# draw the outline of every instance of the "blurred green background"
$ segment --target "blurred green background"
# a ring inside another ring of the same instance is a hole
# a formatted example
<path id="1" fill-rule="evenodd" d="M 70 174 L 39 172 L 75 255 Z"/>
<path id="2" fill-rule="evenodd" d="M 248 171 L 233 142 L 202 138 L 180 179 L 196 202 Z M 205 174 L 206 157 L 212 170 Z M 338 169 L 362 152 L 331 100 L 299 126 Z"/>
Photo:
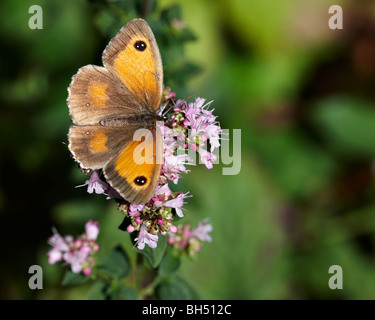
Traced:
<path id="1" fill-rule="evenodd" d="M 48 240 L 53 225 L 63 234 L 81 234 L 86 220 L 98 219 L 102 227 L 99 239 L 104 253 L 120 241 L 129 247 L 128 235 L 117 229 L 123 218 L 113 202 L 100 195 L 88 195 L 84 188 L 74 189 L 86 179 L 69 155 L 66 135 L 71 122 L 66 103 L 68 84 L 79 67 L 88 64 L 101 65 L 101 54 L 107 43 L 125 23 L 143 12 L 153 28 L 163 57 L 166 84 L 181 97 L 196 96 L 211 100 L 223 128 L 242 130 L 242 167 L 239 175 L 223 176 L 221 164 L 208 171 L 203 165 L 192 167 L 176 187 L 180 191 L 191 191 L 185 220 L 194 224 L 208 216 L 214 226 L 212 243 L 206 243 L 195 259 L 184 258 L 180 273 L 205 299 L 375 299 L 375 293 L 375 23 L 375 1 L 340 0 L 344 13 L 344 30 L 330 30 L 328 9 L 338 1 L 326 0 L 210 0 L 161 0 L 152 3 L 154 12 L 141 1 L 134 7 L 134 1 L 92 1 L 2 0 L 0 6 L 1 58 L 0 103 L 0 299 L 83 299 L 90 287 L 65 288 L 60 285 L 63 272 L 60 266 L 49 266 L 47 262 Z M 163 10 L 177 3 L 181 6 L 170 11 L 172 15 L 179 12 L 188 29 L 164 29 L 158 22 Z M 28 267 L 34 264 L 42 265 L 44 272 L 44 290 L 31 291 L 28 286 Z M 28 8 L 36 3 L 43 8 L 43 30 L 30 30 Z M 343 290 L 331 290 L 328 286 L 330 265 L 340 265 L 343 270 Z"/>

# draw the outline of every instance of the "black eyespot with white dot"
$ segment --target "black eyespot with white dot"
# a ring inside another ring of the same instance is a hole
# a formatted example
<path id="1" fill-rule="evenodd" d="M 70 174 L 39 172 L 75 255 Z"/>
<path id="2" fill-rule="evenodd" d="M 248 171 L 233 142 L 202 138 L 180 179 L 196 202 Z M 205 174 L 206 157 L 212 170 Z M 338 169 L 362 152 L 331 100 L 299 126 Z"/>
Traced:
<path id="1" fill-rule="evenodd" d="M 136 41 L 134 44 L 135 49 L 139 51 L 144 51 L 147 47 L 146 43 L 144 41 L 138 40 L 140 41 Z"/>
<path id="2" fill-rule="evenodd" d="M 143 186 L 147 181 L 147 178 L 143 176 L 139 176 L 134 179 L 134 183 L 139 186 Z"/>

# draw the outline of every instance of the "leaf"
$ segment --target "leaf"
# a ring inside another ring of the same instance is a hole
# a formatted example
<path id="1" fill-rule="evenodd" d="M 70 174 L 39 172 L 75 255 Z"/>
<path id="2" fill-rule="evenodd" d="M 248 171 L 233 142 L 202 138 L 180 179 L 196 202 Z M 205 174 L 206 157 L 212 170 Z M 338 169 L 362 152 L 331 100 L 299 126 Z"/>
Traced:
<path id="1" fill-rule="evenodd" d="M 365 102 L 353 98 L 343 97 L 336 97 L 322 101 L 318 104 L 317 109 L 314 115 L 314 119 L 323 135 L 334 149 L 347 154 L 353 155 L 354 154 L 368 156 L 374 157 L 375 153 L 375 113 L 371 105 Z"/>
<path id="2" fill-rule="evenodd" d="M 121 285 L 117 288 L 110 287 L 107 292 L 108 295 L 111 300 L 137 300 L 137 294 L 135 290 L 133 288 Z"/>
<path id="3" fill-rule="evenodd" d="M 79 285 L 87 282 L 90 278 L 81 273 L 74 273 L 70 270 L 68 270 L 65 274 L 63 279 L 62 281 L 62 285 L 64 286 L 68 286 Z"/>
<path id="4" fill-rule="evenodd" d="M 181 19 L 181 9 L 179 5 L 174 5 L 170 7 L 169 8 L 162 11 L 161 16 L 162 20 L 164 20 L 170 23 L 171 23 L 173 19 Z"/>
<path id="5" fill-rule="evenodd" d="M 126 253 L 122 247 L 118 245 L 110 252 L 108 256 L 102 258 L 98 261 L 97 266 L 98 269 L 106 274 L 111 278 L 115 278 L 120 279 L 125 277 L 129 274 L 131 266 L 130 265 L 129 259 Z"/>
<path id="6" fill-rule="evenodd" d="M 89 300 L 102 300 L 106 299 L 105 293 L 105 289 L 107 285 L 104 282 L 100 281 L 96 281 L 91 287 L 88 292 L 86 296 L 86 299 Z"/>
<path id="7" fill-rule="evenodd" d="M 144 249 L 142 250 L 136 248 L 136 251 L 144 256 L 152 268 L 156 268 L 160 263 L 162 259 L 166 249 L 167 244 L 166 237 L 164 236 L 159 236 L 158 244 L 156 248 L 152 249 L 146 245 Z"/>
<path id="8" fill-rule="evenodd" d="M 193 300 L 200 299 L 198 295 L 195 291 L 184 279 L 177 275 L 174 275 L 162 281 L 162 282 L 156 289 L 156 294 L 159 299 L 164 300 Z"/>
<path id="9" fill-rule="evenodd" d="M 171 252 L 167 254 L 166 254 L 162 260 L 159 267 L 159 275 L 162 277 L 167 276 L 177 271 L 181 263 L 179 255 L 174 253 L 175 252 Z"/>
<path id="10" fill-rule="evenodd" d="M 197 36 L 189 29 L 187 28 L 183 28 L 178 34 L 178 39 L 183 42 L 191 41 L 195 41 L 197 40 Z"/>

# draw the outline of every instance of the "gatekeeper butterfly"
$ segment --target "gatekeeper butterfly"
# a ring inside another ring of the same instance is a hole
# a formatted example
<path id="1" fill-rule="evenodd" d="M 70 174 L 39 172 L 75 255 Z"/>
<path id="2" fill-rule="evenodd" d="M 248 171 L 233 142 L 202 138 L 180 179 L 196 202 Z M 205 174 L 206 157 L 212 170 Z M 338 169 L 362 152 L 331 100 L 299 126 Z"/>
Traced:
<path id="1" fill-rule="evenodd" d="M 157 112 L 162 100 L 163 80 L 162 59 L 154 35 L 147 22 L 141 19 L 134 19 L 124 26 L 109 43 L 102 54 L 103 67 L 88 65 L 83 67 L 73 76 L 72 81 L 68 89 L 69 95 L 67 100 L 73 124 L 68 132 L 69 148 L 74 158 L 83 168 L 96 170 L 101 168 L 107 181 L 126 201 L 138 204 L 147 202 L 151 197 L 159 179 L 161 169 L 163 145 L 161 134 L 157 126 L 157 120 L 164 120 Z M 144 150 L 152 150 L 142 163 L 135 151 L 139 148 L 141 144 L 146 144 Z M 151 135 L 152 139 L 147 139 L 147 132 Z"/>

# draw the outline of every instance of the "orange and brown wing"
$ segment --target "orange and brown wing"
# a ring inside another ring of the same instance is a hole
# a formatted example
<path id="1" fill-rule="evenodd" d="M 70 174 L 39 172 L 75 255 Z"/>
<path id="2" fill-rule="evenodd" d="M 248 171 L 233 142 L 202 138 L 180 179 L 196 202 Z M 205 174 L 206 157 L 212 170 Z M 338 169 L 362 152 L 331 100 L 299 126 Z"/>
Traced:
<path id="1" fill-rule="evenodd" d="M 134 132 L 137 129 L 133 126 L 123 127 L 122 128 L 116 127 L 108 127 L 96 125 L 97 126 L 71 126 L 68 134 L 69 144 L 69 149 L 72 153 L 74 158 L 83 168 L 98 169 L 104 168 L 107 163 L 121 150 L 130 142 L 132 141 Z"/>
<path id="2" fill-rule="evenodd" d="M 139 141 L 137 138 L 131 142 L 113 158 L 108 163 L 104 169 L 104 174 L 106 179 L 117 192 L 125 199 L 132 203 L 138 204 L 147 202 L 151 197 L 159 179 L 162 163 L 163 143 L 159 129 L 156 128 L 150 131 L 143 129 L 138 130 L 138 134 L 146 136 L 146 138 Z M 142 133 L 147 131 L 147 133 Z"/>
<path id="3" fill-rule="evenodd" d="M 129 116 L 144 113 L 141 103 L 133 98 L 134 97 L 124 85 L 105 68 L 91 65 L 88 65 L 81 68 L 75 76 L 73 76 L 72 81 L 68 89 L 69 93 L 68 102 L 71 117 L 74 124 L 79 125 L 98 125 L 100 120 L 108 118 L 119 117 L 126 115 Z"/>
<path id="4" fill-rule="evenodd" d="M 145 105 L 157 111 L 161 103 L 163 84 L 163 77 L 162 62 L 159 50 L 154 36 L 146 21 L 139 19 L 134 19 L 122 28 L 117 35 L 113 38 L 104 51 L 102 57 L 104 66 L 112 73 L 121 80 L 121 81 L 134 96 L 136 100 L 140 101 Z"/>

